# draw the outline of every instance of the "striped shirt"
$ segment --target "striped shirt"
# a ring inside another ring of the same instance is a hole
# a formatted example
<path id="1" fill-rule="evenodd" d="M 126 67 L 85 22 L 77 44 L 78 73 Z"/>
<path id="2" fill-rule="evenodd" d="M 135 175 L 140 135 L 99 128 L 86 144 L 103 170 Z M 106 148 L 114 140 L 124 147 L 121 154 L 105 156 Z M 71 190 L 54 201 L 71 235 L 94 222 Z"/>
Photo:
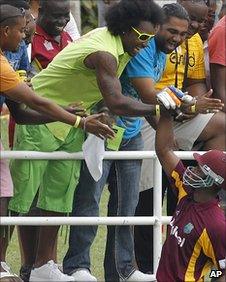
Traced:
<path id="1" fill-rule="evenodd" d="M 187 77 L 191 79 L 205 79 L 205 71 L 204 56 L 203 43 L 198 33 L 197 33 L 188 40 L 188 44 L 184 43 L 177 48 L 177 49 L 167 56 L 166 66 L 162 77 L 160 81 L 156 85 L 156 90 L 160 90 L 167 86 L 171 85 L 175 85 L 177 75 L 177 87 L 182 89 L 184 77 L 186 60 L 186 58 L 188 62 L 188 66 Z M 186 54 L 188 50 L 188 55 Z"/>

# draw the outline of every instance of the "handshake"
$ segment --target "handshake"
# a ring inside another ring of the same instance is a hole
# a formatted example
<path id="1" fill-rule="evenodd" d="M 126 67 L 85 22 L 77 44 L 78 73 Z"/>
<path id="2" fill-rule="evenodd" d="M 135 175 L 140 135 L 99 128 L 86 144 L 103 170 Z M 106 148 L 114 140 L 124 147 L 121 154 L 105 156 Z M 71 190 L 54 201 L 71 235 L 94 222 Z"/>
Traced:
<path id="1" fill-rule="evenodd" d="M 182 102 L 188 106 L 190 105 L 190 106 L 195 104 L 196 100 L 195 98 L 189 95 L 188 95 L 177 88 L 173 86 L 171 86 L 164 88 L 162 91 L 157 94 L 157 101 L 167 109 L 170 110 L 176 110 L 181 107 Z"/>

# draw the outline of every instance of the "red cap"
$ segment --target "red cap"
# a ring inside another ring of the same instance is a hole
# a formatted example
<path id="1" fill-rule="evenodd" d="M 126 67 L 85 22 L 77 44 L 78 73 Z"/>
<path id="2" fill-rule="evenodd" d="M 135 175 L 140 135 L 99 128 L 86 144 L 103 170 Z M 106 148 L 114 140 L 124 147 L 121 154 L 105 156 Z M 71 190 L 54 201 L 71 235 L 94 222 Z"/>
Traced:
<path id="1" fill-rule="evenodd" d="M 204 166 L 202 165 L 207 165 L 215 174 L 219 175 L 225 180 L 226 179 L 226 155 L 223 151 L 217 150 L 212 150 L 201 155 L 197 153 L 194 153 L 193 155 L 195 159 L 198 163 L 199 165 Z M 226 190 L 226 185 L 225 181 L 224 182 L 220 185 L 218 187 Z"/>

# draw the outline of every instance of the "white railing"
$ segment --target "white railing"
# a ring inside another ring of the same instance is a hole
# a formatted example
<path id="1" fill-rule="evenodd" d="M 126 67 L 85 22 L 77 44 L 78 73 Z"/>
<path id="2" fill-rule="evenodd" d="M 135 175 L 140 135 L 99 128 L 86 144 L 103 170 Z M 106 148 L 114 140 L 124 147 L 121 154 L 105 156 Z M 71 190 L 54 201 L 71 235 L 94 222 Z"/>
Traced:
<path id="1" fill-rule="evenodd" d="M 171 217 L 166 216 L 162 216 L 162 195 L 161 191 L 162 187 L 162 171 L 161 166 L 154 151 L 121 151 L 119 152 L 106 152 L 104 159 L 112 160 L 137 159 L 154 159 L 154 195 L 153 204 L 154 212 L 152 217 L 1 217 L 0 225 L 74 225 L 154 225 L 153 247 L 154 257 L 153 261 L 154 265 L 154 273 L 156 273 L 161 253 L 162 243 L 162 225 L 169 224 Z M 38 160 L 43 159 L 59 160 L 60 159 L 77 159 L 81 160 L 84 159 L 82 152 L 74 153 L 58 152 L 48 153 L 44 152 L 22 151 L 2 151 L 0 157 L 3 159 L 34 159 Z M 180 159 L 193 159 L 193 152 L 179 152 L 175 152 Z M 155 275 L 153 275 L 153 282 L 155 279 Z"/>

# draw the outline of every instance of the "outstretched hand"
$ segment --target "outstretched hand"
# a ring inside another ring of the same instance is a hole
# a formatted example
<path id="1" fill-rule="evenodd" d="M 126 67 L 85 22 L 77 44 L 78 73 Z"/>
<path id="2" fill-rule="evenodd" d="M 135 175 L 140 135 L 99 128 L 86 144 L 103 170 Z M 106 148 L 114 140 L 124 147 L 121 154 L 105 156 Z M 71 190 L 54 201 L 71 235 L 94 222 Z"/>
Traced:
<path id="1" fill-rule="evenodd" d="M 214 113 L 218 112 L 223 109 L 224 105 L 221 101 L 220 99 L 210 98 L 213 92 L 213 90 L 212 89 L 207 92 L 201 95 L 196 98 L 197 102 L 196 103 L 196 112 L 199 113 L 205 114 L 208 113 Z"/>
<path id="2" fill-rule="evenodd" d="M 107 125 L 101 122 L 104 120 L 105 116 L 104 112 L 99 114 L 94 114 L 87 117 L 83 118 L 81 126 L 85 131 L 93 134 L 102 139 L 107 138 L 113 139 L 114 137 L 114 131 Z"/>
<path id="3" fill-rule="evenodd" d="M 210 98 L 213 92 L 212 89 L 207 92 L 202 94 L 195 98 L 195 103 L 193 103 L 194 107 L 194 110 L 192 110 L 191 105 L 190 103 L 182 103 L 181 108 L 182 114 L 178 120 L 178 121 L 182 122 L 186 120 L 194 118 L 197 114 L 201 114 L 216 113 L 223 109 L 224 105 L 221 101 L 222 100 L 218 99 Z"/>

